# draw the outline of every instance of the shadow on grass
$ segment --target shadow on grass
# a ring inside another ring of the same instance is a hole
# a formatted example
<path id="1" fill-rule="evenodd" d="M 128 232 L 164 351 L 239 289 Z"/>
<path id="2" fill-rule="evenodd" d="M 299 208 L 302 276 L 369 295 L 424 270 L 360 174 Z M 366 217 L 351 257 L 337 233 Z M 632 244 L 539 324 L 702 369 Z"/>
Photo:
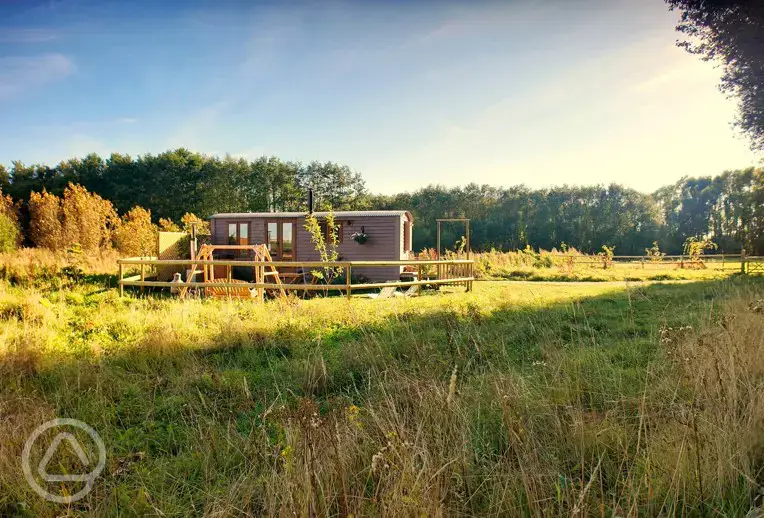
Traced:
<path id="1" fill-rule="evenodd" d="M 0 391 L 0 400 L 33 394 L 52 405 L 55 415 L 75 418 L 98 426 L 113 457 L 124 458 L 142 451 L 158 472 L 183 477 L 188 468 L 200 477 L 193 437 L 200 429 L 246 438 L 260 425 L 274 403 L 296 408 L 304 397 L 312 399 L 322 411 L 356 402 L 359 406 L 379 396 L 380 386 L 388 375 L 412 380 L 412 384 L 448 386 L 451 374 L 458 372 L 459 386 L 480 385 L 486 375 L 518 374 L 532 377 L 546 374 L 553 390 L 560 386 L 559 406 L 565 406 L 567 394 L 575 394 L 576 402 L 584 411 L 598 412 L 614 406 L 613 400 L 638 401 L 645 387 L 647 367 L 661 359 L 660 327 L 696 326 L 720 309 L 718 301 L 752 285 L 761 293 L 763 279 L 739 278 L 734 280 L 644 285 L 547 304 L 502 302 L 488 309 L 481 307 L 481 293 L 448 298 L 450 303 L 418 314 L 415 300 L 410 302 L 412 311 L 395 313 L 375 322 L 353 322 L 341 317 L 345 301 L 329 299 L 325 303 L 337 305 L 337 321 L 327 322 L 286 318 L 272 329 L 243 325 L 210 337 L 202 344 L 184 344 L 170 336 L 148 336 L 140 349 L 106 351 L 97 361 L 87 357 L 79 360 L 63 359 L 39 372 L 13 373 Z M 544 373 L 546 362 L 560 354 L 570 359 L 571 371 Z M 380 301 L 362 301 L 356 308 L 378 312 Z M 219 318 L 239 318 L 237 311 L 219 311 Z M 279 312 L 285 308 L 273 303 L 266 307 Z M 82 338 L 91 347 L 97 335 Z"/>
<path id="2" fill-rule="evenodd" d="M 185 384 L 199 386 L 218 404 L 233 410 L 242 403 L 243 392 L 233 398 L 229 383 L 240 387 L 245 376 L 253 398 L 272 399 L 279 396 L 295 399 L 304 396 L 327 400 L 339 396 L 354 399 L 368 391 L 368 373 L 392 369 L 423 379 L 446 379 L 456 365 L 462 379 L 478 376 L 489 368 L 526 370 L 550 354 L 575 348 L 593 349 L 610 361 L 614 368 L 636 373 L 655 358 L 660 325 L 672 327 L 695 325 L 713 309 L 709 303 L 744 285 L 764 285 L 762 279 L 740 278 L 735 280 L 645 285 L 543 305 L 503 303 L 489 312 L 480 307 L 480 298 L 469 294 L 449 296 L 446 307 L 429 310 L 424 314 L 412 312 L 391 315 L 380 322 L 314 322 L 299 324 L 288 318 L 272 329 L 244 325 L 208 338 L 203 344 L 186 344 L 165 336 L 148 336 L 141 348 L 106 350 L 90 380 L 98 386 L 104 378 L 131 378 L 135 393 L 115 394 L 117 400 L 161 395 L 172 384 L 172 392 L 183 392 Z M 73 402 L 78 398 L 53 396 L 73 372 L 81 370 L 81 361 L 62 359 L 24 382 L 54 400 L 73 403 L 73 407 L 62 406 L 68 415 L 83 405 Z M 328 298 L 326 304 L 337 304 L 339 313 L 343 312 L 344 300 Z M 375 312 L 379 301 L 357 301 L 368 306 L 368 312 Z M 155 385 L 157 376 L 176 383 Z M 114 277 L 102 276 L 98 282 L 111 282 Z M 276 303 L 266 303 L 276 311 L 280 310 Z"/>

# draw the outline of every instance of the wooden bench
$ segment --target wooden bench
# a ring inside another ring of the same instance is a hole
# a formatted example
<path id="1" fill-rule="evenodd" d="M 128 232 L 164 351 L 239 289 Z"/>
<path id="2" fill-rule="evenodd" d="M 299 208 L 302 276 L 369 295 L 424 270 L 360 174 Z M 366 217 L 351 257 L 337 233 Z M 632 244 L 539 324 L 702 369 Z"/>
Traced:
<path id="1" fill-rule="evenodd" d="M 240 287 L 229 287 L 219 286 L 206 287 L 206 294 L 214 298 L 225 298 L 248 299 L 256 298 L 256 293 L 245 285 Z M 246 284 L 246 282 L 241 280 L 233 279 L 229 281 L 225 279 L 213 279 L 212 283 L 239 283 Z"/>

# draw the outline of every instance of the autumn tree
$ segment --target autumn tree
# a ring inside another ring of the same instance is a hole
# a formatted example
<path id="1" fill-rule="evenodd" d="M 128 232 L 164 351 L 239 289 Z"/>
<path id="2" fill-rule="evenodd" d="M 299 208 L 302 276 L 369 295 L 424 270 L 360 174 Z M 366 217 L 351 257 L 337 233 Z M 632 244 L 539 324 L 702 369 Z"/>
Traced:
<path id="1" fill-rule="evenodd" d="M 179 225 L 175 223 L 172 219 L 168 218 L 160 218 L 158 224 L 160 231 L 167 232 L 180 232 L 182 231 Z"/>
<path id="2" fill-rule="evenodd" d="M 30 224 L 30 239 L 36 246 L 49 249 L 55 251 L 62 249 L 64 241 L 63 234 L 63 228 L 61 216 L 61 199 L 43 189 L 42 193 L 35 192 L 31 192 L 29 200 Z"/>
<path id="3" fill-rule="evenodd" d="M 206 235 L 210 234 L 210 227 L 209 222 L 202 219 L 192 213 L 185 213 L 181 220 L 183 232 L 192 233 L 192 226 L 196 224 L 196 230 L 198 234 Z"/>
<path id="4" fill-rule="evenodd" d="M 93 251 L 110 246 L 112 238 L 112 231 L 118 221 L 116 212 L 110 202 L 93 193 L 88 192 L 85 188 L 79 185 L 69 184 L 64 193 L 61 205 L 63 238 L 65 246 L 70 246 L 77 243 L 86 251 Z"/>
<path id="5" fill-rule="evenodd" d="M 151 222 L 151 212 L 141 207 L 135 207 L 123 215 L 115 232 L 115 246 L 121 254 L 129 256 L 149 256 L 155 254 L 157 243 L 157 236 L 158 228 Z"/>

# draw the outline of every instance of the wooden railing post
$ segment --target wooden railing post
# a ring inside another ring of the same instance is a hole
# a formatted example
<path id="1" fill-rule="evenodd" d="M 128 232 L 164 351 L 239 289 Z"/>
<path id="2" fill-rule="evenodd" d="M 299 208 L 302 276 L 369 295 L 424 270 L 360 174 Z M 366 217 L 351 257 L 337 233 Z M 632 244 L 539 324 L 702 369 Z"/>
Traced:
<path id="1" fill-rule="evenodd" d="M 265 266 L 261 265 L 257 267 L 259 272 L 258 276 L 260 280 L 257 282 L 265 284 Z M 257 288 L 257 294 L 259 302 L 264 302 L 264 296 L 265 292 L 264 288 Z"/>
<path id="2" fill-rule="evenodd" d="M 120 261 L 119 264 L 119 294 L 121 298 L 123 295 L 124 290 L 123 283 L 124 266 Z"/>
<path id="3" fill-rule="evenodd" d="M 741 273 L 744 274 L 746 273 L 746 259 L 745 248 L 741 249 Z"/>
<path id="4" fill-rule="evenodd" d="M 401 260 L 397 261 L 338 261 L 329 263 L 333 267 L 345 270 L 346 282 L 328 286 L 314 286 L 301 284 L 292 286 L 285 286 L 279 282 L 273 283 L 266 280 L 265 273 L 266 267 L 278 266 L 327 267 L 327 263 L 306 261 L 275 262 L 224 260 L 198 258 L 194 260 L 161 260 L 154 258 L 135 258 L 119 259 L 118 266 L 119 274 L 118 281 L 120 296 L 124 296 L 124 287 L 129 286 L 170 288 L 177 287 L 177 283 L 153 280 L 147 280 L 148 274 L 145 270 L 154 266 L 191 265 L 195 271 L 205 273 L 203 282 L 195 282 L 192 275 L 182 284 L 183 292 L 193 287 L 207 290 L 212 287 L 219 289 L 221 295 L 234 295 L 234 288 L 247 287 L 257 291 L 258 298 L 263 299 L 265 290 L 334 290 L 351 299 L 353 288 L 404 287 L 416 286 L 420 291 L 422 286 L 428 285 L 439 286 L 443 285 L 464 286 L 467 290 L 472 291 L 475 267 L 473 260 L 455 260 L 449 259 L 418 261 Z M 376 267 L 383 268 L 407 266 L 416 266 L 416 280 L 353 285 L 353 266 L 360 267 Z M 242 283 L 233 279 L 232 271 L 235 266 L 253 267 L 255 272 L 254 282 Z M 140 271 L 140 275 L 126 277 L 125 266 L 136 265 Z M 438 277 L 429 278 L 425 271 L 430 265 L 439 268 Z M 225 269 L 218 282 L 214 281 L 214 268 L 219 266 Z"/>
<path id="5" fill-rule="evenodd" d="M 349 262 L 346 266 L 345 275 L 346 273 L 346 296 L 349 301 L 351 297 L 352 285 L 352 266 Z"/>

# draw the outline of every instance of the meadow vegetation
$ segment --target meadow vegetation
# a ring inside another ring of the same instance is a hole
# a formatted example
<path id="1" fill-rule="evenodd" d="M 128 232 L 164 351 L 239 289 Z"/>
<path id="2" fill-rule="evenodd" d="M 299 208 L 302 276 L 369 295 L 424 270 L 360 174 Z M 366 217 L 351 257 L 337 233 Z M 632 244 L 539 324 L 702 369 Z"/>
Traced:
<path id="1" fill-rule="evenodd" d="M 741 264 L 738 258 L 728 257 L 723 261 L 717 257 L 687 256 L 681 262 L 677 259 L 666 259 L 664 255 L 650 255 L 649 248 L 643 258 L 637 258 L 622 260 L 613 255 L 613 250 L 605 246 L 603 252 L 596 254 L 583 254 L 573 248 L 566 247 L 563 251 L 554 250 L 549 251 L 543 250 L 535 251 L 529 248 L 523 250 L 504 252 L 495 250 L 473 253 L 471 258 L 475 260 L 475 274 L 477 278 L 485 280 L 516 280 L 568 282 L 645 281 L 721 279 L 741 271 Z"/>
<path id="2" fill-rule="evenodd" d="M 0 287 L 0 515 L 53 516 L 64 514 L 126 515 L 413 515 L 743 515 L 761 503 L 764 465 L 764 283 L 753 275 L 685 283 L 567 284 L 476 282 L 474 293 L 456 291 L 385 300 L 331 298 L 278 300 L 259 305 L 248 302 L 185 300 L 136 293 L 119 299 L 107 256 L 49 275 L 7 275 Z M 39 424 L 54 417 L 73 417 L 96 427 L 109 451 L 106 471 L 86 498 L 67 507 L 42 501 L 26 484 L 18 461 L 26 436 Z M 25 269 L 22 258 L 5 272 Z"/>

